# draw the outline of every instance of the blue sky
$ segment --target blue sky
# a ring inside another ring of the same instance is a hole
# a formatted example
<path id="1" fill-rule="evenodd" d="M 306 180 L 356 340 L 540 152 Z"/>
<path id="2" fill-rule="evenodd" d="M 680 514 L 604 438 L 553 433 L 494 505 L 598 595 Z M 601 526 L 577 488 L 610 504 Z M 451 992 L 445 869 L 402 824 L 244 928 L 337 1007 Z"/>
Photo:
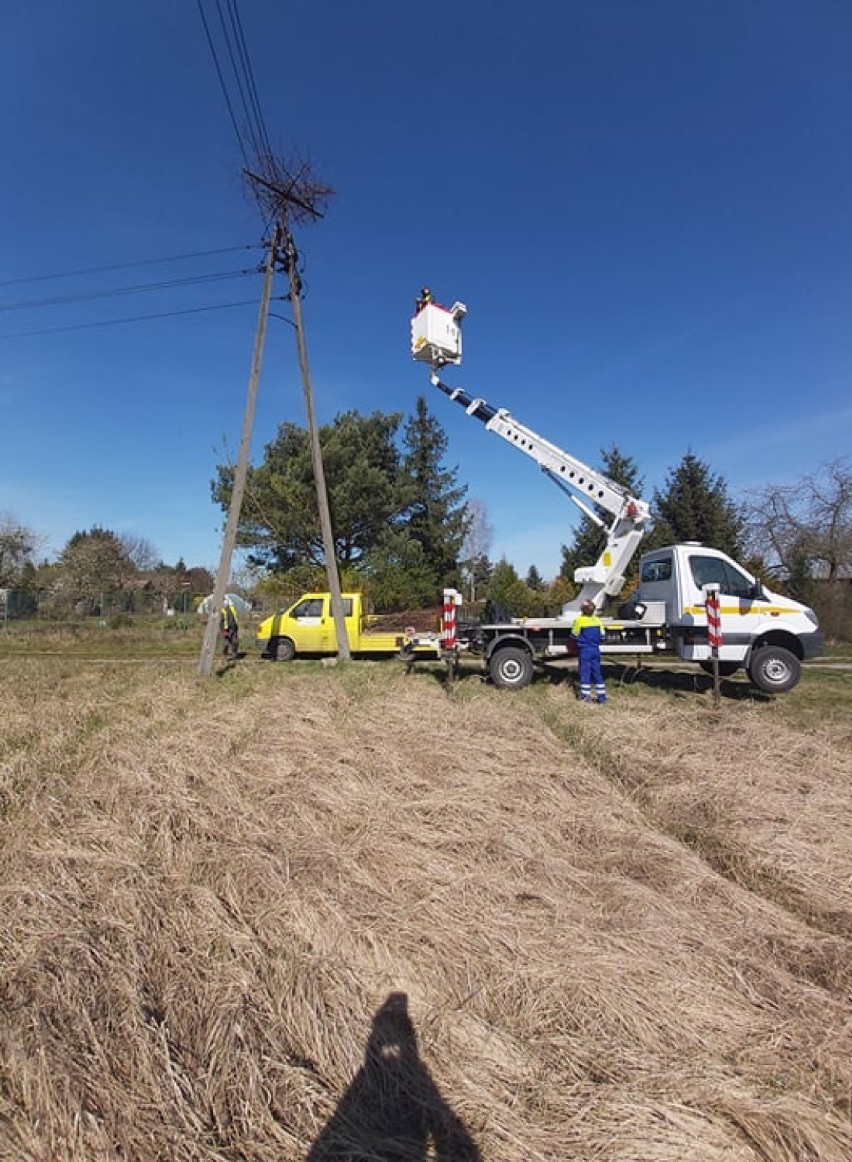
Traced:
<path id="1" fill-rule="evenodd" d="M 705 459 L 739 500 L 750 487 L 791 480 L 852 449 L 852 199 L 852 6 L 845 0 L 530 0 L 281 2 L 241 0 L 240 13 L 269 137 L 278 153 L 306 158 L 337 193 L 326 218 L 297 235 L 307 261 L 306 327 L 319 419 L 350 409 L 410 412 L 423 393 L 450 436 L 448 457 L 495 527 L 491 554 L 552 576 L 577 520 L 573 507 L 528 461 L 430 387 L 425 369 L 410 360 L 408 322 L 413 296 L 426 283 L 441 301 L 466 301 L 465 364 L 444 378 L 499 406 L 589 464 L 613 441 L 639 463 L 648 499 L 688 449 Z M 262 219 L 242 188 L 240 153 L 195 3 L 188 0 L 6 0 L 0 52 L 0 509 L 38 530 L 56 552 L 75 531 L 97 525 L 147 538 L 168 563 L 217 565 L 223 516 L 209 498 L 215 464 L 238 450 L 260 288 L 258 274 L 89 300 L 82 294 L 252 268 L 261 258 Z M 255 463 L 282 420 L 305 421 L 292 328 L 272 319 L 251 451 Z M 42 276 L 254 245 L 233 252 L 57 279 Z M 108 326 L 112 318 L 186 311 L 228 301 L 246 306 Z M 48 298 L 72 300 L 37 307 L 19 305 Z M 215 3 L 202 0 L 215 31 Z"/>

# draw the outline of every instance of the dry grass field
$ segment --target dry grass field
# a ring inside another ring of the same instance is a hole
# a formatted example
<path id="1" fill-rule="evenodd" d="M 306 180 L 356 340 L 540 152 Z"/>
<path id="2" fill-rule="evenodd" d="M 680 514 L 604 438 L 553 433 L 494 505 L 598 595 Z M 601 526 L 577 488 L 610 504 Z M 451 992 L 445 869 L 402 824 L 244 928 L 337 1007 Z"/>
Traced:
<path id="1" fill-rule="evenodd" d="M 567 681 L 543 682 L 509 695 L 468 676 L 448 693 L 434 672 L 405 674 L 396 663 L 274 666 L 251 658 L 203 683 L 190 660 L 119 663 L 14 656 L 0 673 L 0 1159 L 85 1160 L 451 1162 L 848 1162 L 852 1157 L 852 960 L 852 674 L 809 674 L 794 693 L 773 701 L 732 682 L 719 708 L 692 675 L 622 684 L 612 676 L 608 707 L 578 705 Z"/>

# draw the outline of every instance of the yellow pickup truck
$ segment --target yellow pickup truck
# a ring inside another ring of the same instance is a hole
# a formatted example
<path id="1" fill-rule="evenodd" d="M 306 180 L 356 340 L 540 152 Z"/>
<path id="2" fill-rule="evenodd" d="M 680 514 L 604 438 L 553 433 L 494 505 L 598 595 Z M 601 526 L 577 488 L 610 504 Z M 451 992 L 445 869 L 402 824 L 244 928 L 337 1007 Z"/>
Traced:
<path id="1" fill-rule="evenodd" d="M 337 640 L 329 592 L 304 593 L 292 606 L 278 611 L 259 624 L 254 640 L 262 654 L 279 661 L 288 661 L 297 656 L 314 656 L 333 655 L 337 653 Z M 381 619 L 364 613 L 361 593 L 344 593 L 342 599 L 350 650 L 353 655 L 370 656 L 385 656 L 399 653 L 440 656 L 441 641 L 440 633 L 426 634 L 403 631 L 384 632 L 370 627 Z"/>

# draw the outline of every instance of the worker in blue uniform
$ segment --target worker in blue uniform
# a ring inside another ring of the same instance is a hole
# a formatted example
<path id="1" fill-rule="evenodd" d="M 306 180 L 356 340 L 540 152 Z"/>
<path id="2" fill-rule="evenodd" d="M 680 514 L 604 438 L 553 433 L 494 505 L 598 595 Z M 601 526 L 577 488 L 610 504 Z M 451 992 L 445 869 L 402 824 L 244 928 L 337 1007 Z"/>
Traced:
<path id="1" fill-rule="evenodd" d="M 580 606 L 580 615 L 573 622 L 571 632 L 576 642 L 578 651 L 579 697 L 582 702 L 591 703 L 593 686 L 597 702 L 604 703 L 607 699 L 601 664 L 601 644 L 604 639 L 604 629 L 602 621 L 597 617 L 594 602 L 586 599 Z"/>

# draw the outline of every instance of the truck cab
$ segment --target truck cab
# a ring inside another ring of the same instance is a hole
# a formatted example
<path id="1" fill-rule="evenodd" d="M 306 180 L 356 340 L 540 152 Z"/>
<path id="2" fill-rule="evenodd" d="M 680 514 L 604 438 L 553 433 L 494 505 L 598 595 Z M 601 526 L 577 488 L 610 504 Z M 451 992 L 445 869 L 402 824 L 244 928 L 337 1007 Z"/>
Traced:
<path id="1" fill-rule="evenodd" d="M 663 621 L 671 645 L 683 660 L 709 664 L 712 655 L 707 633 L 706 586 L 719 586 L 722 643 L 718 655 L 722 672 L 732 673 L 743 665 L 758 688 L 779 692 L 792 688 L 798 680 L 801 660 L 820 655 L 825 644 L 814 611 L 791 598 L 772 592 L 725 553 L 693 541 L 649 552 L 641 558 L 639 586 L 631 601 L 635 609 L 644 608 L 644 618 Z"/>

